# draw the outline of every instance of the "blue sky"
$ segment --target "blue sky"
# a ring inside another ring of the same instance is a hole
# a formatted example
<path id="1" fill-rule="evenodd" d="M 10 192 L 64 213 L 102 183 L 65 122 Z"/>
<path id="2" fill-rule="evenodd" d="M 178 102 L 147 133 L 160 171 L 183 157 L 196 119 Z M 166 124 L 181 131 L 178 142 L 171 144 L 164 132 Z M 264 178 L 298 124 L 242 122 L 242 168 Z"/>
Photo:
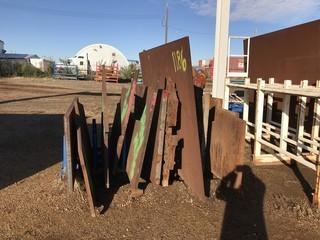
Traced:
<path id="1" fill-rule="evenodd" d="M 119 0 L 115 1 L 99 0 L 84 1 L 68 0 L 57 0 L 53 1 L 45 0 L 0 0 L 0 39 L 5 41 L 5 48 L 8 52 L 25 53 L 32 53 L 56 59 L 74 56 L 80 48 L 93 43 L 104 43 L 114 46 L 124 53 L 129 59 L 138 59 L 138 53 L 144 49 L 148 49 L 164 43 L 164 31 L 163 24 L 165 0 Z M 230 34 L 252 36 L 256 34 L 261 34 L 320 18 L 320 0 L 231 0 Z M 169 40 L 174 40 L 186 36 L 190 37 L 192 59 L 195 64 L 200 59 L 206 59 L 213 56 L 214 46 L 215 12 L 216 0 L 168 0 L 169 6 Z"/>

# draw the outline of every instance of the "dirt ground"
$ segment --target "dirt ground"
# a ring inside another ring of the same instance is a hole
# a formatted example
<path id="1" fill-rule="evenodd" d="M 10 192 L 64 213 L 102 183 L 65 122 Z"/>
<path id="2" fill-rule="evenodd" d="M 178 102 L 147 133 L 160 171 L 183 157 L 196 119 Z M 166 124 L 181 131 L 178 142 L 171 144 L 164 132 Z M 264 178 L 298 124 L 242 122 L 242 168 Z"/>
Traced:
<path id="1" fill-rule="evenodd" d="M 72 194 L 67 193 L 65 185 L 60 179 L 60 174 L 62 155 L 63 115 L 74 96 L 79 96 L 89 118 L 99 118 L 101 107 L 101 85 L 95 82 L 54 80 L 50 79 L 16 79 L 0 79 L 0 239 L 154 239 L 320 239 L 320 211 L 311 206 L 310 200 L 315 180 L 314 172 L 301 166 L 288 167 L 284 165 L 256 167 L 250 164 L 250 151 L 248 147 L 243 185 L 239 190 L 233 190 L 214 181 L 211 188 L 216 189 L 206 201 L 200 201 L 189 194 L 183 182 L 175 182 L 166 188 L 149 184 L 143 196 L 133 199 L 129 197 L 129 189 L 127 185 L 111 190 L 115 193 L 107 211 L 95 218 L 91 218 L 86 200 L 80 192 L 76 191 Z M 111 100 L 110 117 L 120 96 L 121 88 L 127 84 L 115 84 L 109 83 L 108 92 Z"/>

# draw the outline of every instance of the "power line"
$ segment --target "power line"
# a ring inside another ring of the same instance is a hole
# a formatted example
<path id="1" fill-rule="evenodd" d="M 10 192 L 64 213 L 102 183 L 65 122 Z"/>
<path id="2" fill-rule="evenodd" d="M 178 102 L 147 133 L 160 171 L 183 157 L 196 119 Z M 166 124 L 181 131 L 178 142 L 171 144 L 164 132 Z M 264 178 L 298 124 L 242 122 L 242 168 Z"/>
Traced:
<path id="1" fill-rule="evenodd" d="M 190 30 L 178 27 L 176 27 L 169 25 L 168 28 L 171 29 L 182 32 L 185 32 L 194 34 L 207 35 L 212 35 L 213 37 L 213 31 L 212 33 L 208 32 L 202 32 L 194 31 L 190 31 Z"/>

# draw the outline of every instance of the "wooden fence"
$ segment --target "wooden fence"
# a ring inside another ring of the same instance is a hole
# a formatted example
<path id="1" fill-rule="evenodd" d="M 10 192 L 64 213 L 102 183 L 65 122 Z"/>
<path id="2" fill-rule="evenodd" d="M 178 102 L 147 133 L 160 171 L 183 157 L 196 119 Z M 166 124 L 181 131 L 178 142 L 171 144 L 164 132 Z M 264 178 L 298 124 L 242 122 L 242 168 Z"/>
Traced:
<path id="1" fill-rule="evenodd" d="M 95 76 L 95 80 L 97 81 L 101 81 L 105 80 L 106 81 L 116 82 L 117 83 L 119 79 L 119 69 L 118 65 L 110 66 L 101 65 L 97 65 Z"/>
<path id="2" fill-rule="evenodd" d="M 320 79 L 315 86 L 308 86 L 308 80 L 301 81 L 300 85 L 292 85 L 290 80 L 285 80 L 283 84 L 278 84 L 274 83 L 274 79 L 270 78 L 266 84 L 263 79 L 259 78 L 256 83 L 251 83 L 248 77 L 243 84 L 236 84 L 230 83 L 230 79 L 227 77 L 224 100 L 224 107 L 227 108 L 229 101 L 229 94 L 231 90 L 243 90 L 244 94 L 243 99 L 244 103 L 243 112 L 243 120 L 247 122 L 246 139 L 253 140 L 254 144 L 253 153 L 253 161 L 257 164 L 270 164 L 278 162 L 294 160 L 311 169 L 317 172 L 316 185 L 313 201 L 316 205 L 320 206 L 320 175 L 319 152 L 320 142 L 319 133 L 320 111 Z M 313 119 L 311 133 L 305 132 L 305 124 L 307 104 L 307 99 L 314 99 Z M 290 97 L 296 96 L 298 100 L 297 111 L 297 121 L 296 128 L 289 127 L 290 110 Z M 272 118 L 272 114 L 274 98 L 275 93 L 282 95 L 281 119 L 279 123 Z M 255 109 L 249 109 L 249 94 L 252 90 L 255 94 Z M 249 122 L 249 110 L 254 111 L 254 122 Z"/>

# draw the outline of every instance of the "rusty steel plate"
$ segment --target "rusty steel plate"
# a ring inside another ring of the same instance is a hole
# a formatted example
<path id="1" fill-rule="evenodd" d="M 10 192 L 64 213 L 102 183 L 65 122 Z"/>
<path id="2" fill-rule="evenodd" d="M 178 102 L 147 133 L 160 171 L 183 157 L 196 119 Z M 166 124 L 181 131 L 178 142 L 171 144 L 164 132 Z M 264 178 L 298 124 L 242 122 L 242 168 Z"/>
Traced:
<path id="1" fill-rule="evenodd" d="M 102 82 L 102 101 L 101 128 L 102 132 L 101 141 L 102 150 L 101 148 L 104 164 L 104 180 L 107 188 L 111 187 L 110 186 L 110 174 L 109 153 L 109 140 L 108 142 L 109 136 L 109 124 L 108 105 L 109 107 L 108 101 L 106 81 L 103 77 Z"/>
<path id="2" fill-rule="evenodd" d="M 90 139 L 85 139 L 83 133 L 83 126 L 80 126 L 77 131 L 78 149 L 79 158 L 82 171 L 86 190 L 89 206 L 90 212 L 92 217 L 96 217 L 94 204 L 95 200 L 93 185 L 93 174 L 91 170 L 90 164 L 92 161 L 92 156 L 91 152 L 88 148 L 87 141 Z"/>
<path id="3" fill-rule="evenodd" d="M 229 111 L 223 109 L 217 108 L 215 111 L 215 118 L 212 124 L 210 153 L 211 161 L 211 172 L 216 176 L 221 179 L 229 174 L 235 170 L 236 166 L 244 164 L 243 163 L 245 144 L 245 129 L 246 125 L 245 121 L 240 119 L 233 113 Z"/>
<path id="4" fill-rule="evenodd" d="M 129 116 L 132 111 L 134 106 L 134 102 L 136 90 L 137 81 L 133 80 L 128 91 L 126 92 L 124 97 L 121 102 L 121 122 L 122 134 L 124 134 L 129 120 Z"/>
<path id="5" fill-rule="evenodd" d="M 165 89 L 165 79 L 171 79 L 175 82 L 178 94 L 178 97 L 181 103 L 181 128 L 178 133 L 179 137 L 182 138 L 181 168 L 179 174 L 186 184 L 196 196 L 202 199 L 204 198 L 204 182 L 202 165 L 199 139 L 194 90 L 192 74 L 192 66 L 191 61 L 189 41 L 188 37 L 186 37 L 169 43 L 140 53 L 140 58 L 143 80 L 144 84 L 155 89 Z"/>
<path id="6" fill-rule="evenodd" d="M 162 173 L 162 186 L 168 186 L 169 184 L 170 171 L 173 170 L 176 163 L 175 160 L 175 154 L 179 139 L 174 130 L 177 128 L 177 124 L 179 107 L 179 103 L 175 89 L 171 89 L 170 91 L 167 91 L 168 99 L 167 113 L 165 129 L 164 155 L 164 161 Z"/>
<path id="7" fill-rule="evenodd" d="M 132 138 L 129 151 L 126 170 L 127 170 L 127 174 L 130 181 L 131 186 L 133 189 L 137 189 L 144 159 L 148 140 L 152 121 L 153 117 L 154 110 L 157 98 L 158 91 L 148 88 L 147 93 L 147 97 L 146 102 L 141 118 L 135 122 Z"/>
<path id="8" fill-rule="evenodd" d="M 104 130 L 104 134 L 107 134 L 109 130 L 109 124 L 108 107 L 108 100 L 107 91 L 106 82 L 104 79 L 102 82 L 102 104 L 103 120 Z"/>
<path id="9" fill-rule="evenodd" d="M 88 128 L 86 120 L 84 107 L 81 103 L 77 102 L 75 110 L 77 115 L 77 123 L 78 127 L 77 132 L 77 146 L 78 154 L 85 185 L 91 216 L 95 217 L 95 210 L 94 206 L 95 202 L 95 196 L 93 182 L 93 172 L 92 168 L 93 164 L 93 155 Z"/>
<path id="10" fill-rule="evenodd" d="M 118 158 L 120 158 L 121 153 L 123 149 L 123 145 L 126 132 L 129 120 L 130 115 L 132 112 L 134 108 L 134 104 L 136 89 L 137 81 L 133 80 L 131 84 L 129 89 L 123 89 L 123 91 L 120 103 L 121 105 L 121 114 L 120 112 L 121 120 L 121 134 L 119 137 L 117 145 L 117 150 Z"/>
<path id="11" fill-rule="evenodd" d="M 74 190 L 74 179 L 75 181 L 74 171 L 77 160 L 77 135 L 76 128 L 77 130 L 76 121 L 76 104 L 78 103 L 78 99 L 79 98 L 75 97 L 64 115 L 64 134 L 66 150 L 67 166 L 67 179 L 68 191 L 71 192 Z"/>
<path id="12" fill-rule="evenodd" d="M 150 181 L 155 184 L 160 184 L 161 176 L 162 163 L 164 150 L 164 141 L 165 133 L 166 121 L 167 111 L 168 95 L 166 91 L 161 92 L 161 100 L 160 105 L 159 116 L 157 126 L 155 144 L 155 150 L 154 148 L 152 163 L 150 175 Z"/>

